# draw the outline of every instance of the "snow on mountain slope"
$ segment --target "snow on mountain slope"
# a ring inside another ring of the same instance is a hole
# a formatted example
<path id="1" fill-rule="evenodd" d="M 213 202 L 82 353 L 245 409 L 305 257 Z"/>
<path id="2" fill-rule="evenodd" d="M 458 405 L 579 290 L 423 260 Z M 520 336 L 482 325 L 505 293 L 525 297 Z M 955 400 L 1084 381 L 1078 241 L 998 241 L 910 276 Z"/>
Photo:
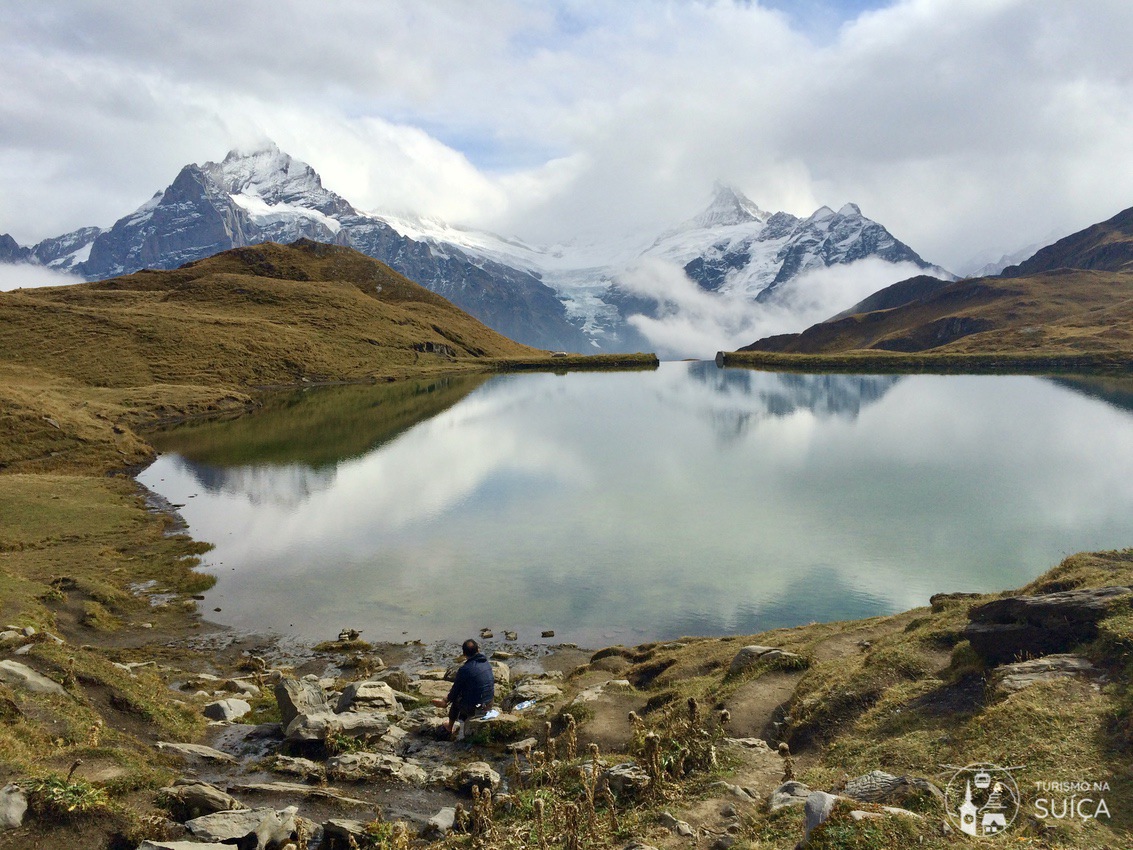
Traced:
<path id="1" fill-rule="evenodd" d="M 894 271 L 911 267 L 947 277 L 850 203 L 836 211 L 823 206 L 804 220 L 785 212 L 770 213 L 733 188 L 716 183 L 711 201 L 703 211 L 663 234 L 608 234 L 599 242 L 539 246 L 517 239 L 458 227 L 435 219 L 360 212 L 341 196 L 324 187 L 316 170 L 270 143 L 252 151 L 231 151 L 222 161 L 185 166 L 172 184 L 106 230 L 85 228 L 26 249 L 14 244 L 6 247 L 6 255 L 100 279 L 145 268 L 172 268 L 226 249 L 266 241 L 290 242 L 303 237 L 355 247 L 438 293 L 510 337 L 543 348 L 575 350 L 645 350 L 651 343 L 628 318 L 637 315 L 656 317 L 682 309 L 680 304 L 665 300 L 665 275 L 658 276 L 654 290 L 642 268 L 672 267 L 705 295 L 726 299 L 727 305 L 696 301 L 709 312 L 748 310 L 756 303 L 774 299 L 779 288 L 792 280 L 806 286 L 813 272 L 870 258 L 893 264 Z"/>

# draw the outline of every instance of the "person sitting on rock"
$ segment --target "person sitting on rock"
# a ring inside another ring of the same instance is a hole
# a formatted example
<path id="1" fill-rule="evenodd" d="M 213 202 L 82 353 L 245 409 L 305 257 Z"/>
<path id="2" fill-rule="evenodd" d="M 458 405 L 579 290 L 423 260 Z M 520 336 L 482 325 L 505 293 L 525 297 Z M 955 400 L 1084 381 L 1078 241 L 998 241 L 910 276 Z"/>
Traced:
<path id="1" fill-rule="evenodd" d="M 465 660 L 457 672 L 452 686 L 446 698 L 433 700 L 433 704 L 439 707 L 448 706 L 448 719 L 443 728 L 446 735 L 451 735 L 455 723 L 485 713 L 492 705 L 494 698 L 494 674 L 491 665 L 475 640 L 469 639 L 462 644 L 462 650 Z"/>

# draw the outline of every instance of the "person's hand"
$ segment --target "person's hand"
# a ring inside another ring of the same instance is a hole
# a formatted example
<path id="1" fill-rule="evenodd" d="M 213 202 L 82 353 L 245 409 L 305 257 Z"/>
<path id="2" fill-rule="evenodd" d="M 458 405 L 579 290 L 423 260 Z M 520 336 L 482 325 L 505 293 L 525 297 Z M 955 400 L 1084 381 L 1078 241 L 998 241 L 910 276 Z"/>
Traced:
<path id="1" fill-rule="evenodd" d="M 441 698 L 436 698 L 431 701 L 433 705 L 439 707 L 443 708 L 446 704 L 446 700 Z"/>

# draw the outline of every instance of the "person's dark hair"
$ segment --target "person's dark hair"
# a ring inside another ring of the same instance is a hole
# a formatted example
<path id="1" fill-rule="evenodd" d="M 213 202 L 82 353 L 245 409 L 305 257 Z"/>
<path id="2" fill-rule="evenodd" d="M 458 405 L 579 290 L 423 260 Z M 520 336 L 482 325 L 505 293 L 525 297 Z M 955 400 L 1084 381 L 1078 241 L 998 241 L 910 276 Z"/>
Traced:
<path id="1" fill-rule="evenodd" d="M 464 656 L 470 658 L 477 654 L 479 651 L 479 644 L 473 639 L 467 639 L 462 646 L 462 651 Z"/>

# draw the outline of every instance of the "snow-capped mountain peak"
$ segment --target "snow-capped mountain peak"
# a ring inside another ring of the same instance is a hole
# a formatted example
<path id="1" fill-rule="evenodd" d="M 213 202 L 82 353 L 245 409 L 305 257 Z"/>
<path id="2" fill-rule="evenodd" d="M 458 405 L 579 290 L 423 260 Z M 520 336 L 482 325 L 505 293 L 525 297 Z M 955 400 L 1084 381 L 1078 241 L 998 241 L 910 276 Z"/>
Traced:
<path id="1" fill-rule="evenodd" d="M 807 223 L 815 223 L 824 221 L 832 218 L 836 215 L 830 207 L 823 205 L 813 212 L 806 220 Z"/>
<path id="2" fill-rule="evenodd" d="M 705 210 L 686 223 L 681 229 L 709 229 L 757 222 L 761 224 L 766 222 L 770 214 L 760 209 L 758 205 L 736 189 L 718 181 L 714 184 L 712 202 Z"/>
<path id="3" fill-rule="evenodd" d="M 273 142 L 252 152 L 230 151 L 221 163 L 207 162 L 201 168 L 213 184 L 234 197 L 257 198 L 270 205 L 284 203 L 317 209 L 330 213 L 325 207 L 338 198 L 323 188 L 320 177 L 311 166 L 280 150 Z"/>

